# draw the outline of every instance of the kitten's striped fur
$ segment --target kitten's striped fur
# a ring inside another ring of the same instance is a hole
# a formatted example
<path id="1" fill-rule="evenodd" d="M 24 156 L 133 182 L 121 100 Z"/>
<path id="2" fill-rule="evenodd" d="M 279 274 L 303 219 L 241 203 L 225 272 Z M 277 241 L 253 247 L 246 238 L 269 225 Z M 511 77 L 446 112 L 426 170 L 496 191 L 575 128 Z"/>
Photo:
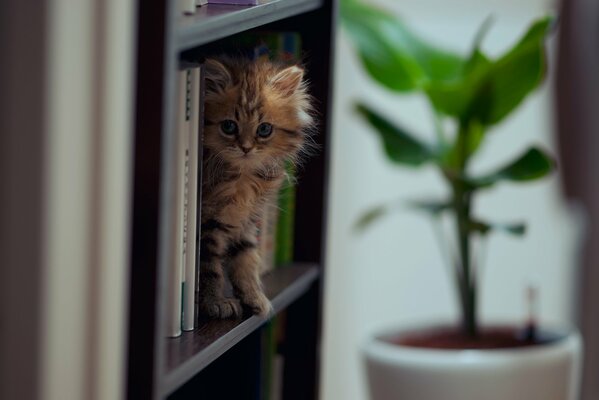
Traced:
<path id="1" fill-rule="evenodd" d="M 261 287 L 259 272 L 261 261 L 257 246 L 255 221 L 263 214 L 262 209 L 278 190 L 285 177 L 285 163 L 289 161 L 298 162 L 310 143 L 308 133 L 313 124 L 312 110 L 303 75 L 303 69 L 297 66 L 281 66 L 265 61 L 250 61 L 243 59 L 221 58 L 206 60 L 206 76 L 207 86 L 205 114 L 202 214 L 202 230 L 200 255 L 201 267 L 199 302 L 201 312 L 209 317 L 224 318 L 241 316 L 244 308 L 263 316 L 270 314 L 271 306 Z M 226 271 L 234 290 L 235 298 L 225 298 L 223 291 Z M 257 134 L 260 124 L 272 125 L 272 132 L 268 138 L 261 138 Z M 235 134 L 226 134 L 231 123 L 222 121 L 233 121 L 238 128 Z"/>

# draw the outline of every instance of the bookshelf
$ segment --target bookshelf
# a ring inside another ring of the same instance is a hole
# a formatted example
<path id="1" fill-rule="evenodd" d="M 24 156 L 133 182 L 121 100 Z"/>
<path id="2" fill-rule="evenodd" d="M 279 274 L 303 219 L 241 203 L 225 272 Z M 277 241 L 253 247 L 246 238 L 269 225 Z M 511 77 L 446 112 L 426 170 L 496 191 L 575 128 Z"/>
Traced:
<path id="1" fill-rule="evenodd" d="M 174 154 L 173 135 L 176 74 L 178 61 L 199 58 L 221 50 L 221 40 L 250 31 L 294 31 L 301 35 L 304 60 L 319 113 L 319 130 L 315 139 L 320 146 L 319 154 L 311 158 L 299 175 L 296 198 L 296 218 L 294 236 L 294 263 L 271 272 L 262 279 L 276 314 L 285 310 L 284 341 L 283 399 L 317 399 L 318 387 L 322 284 L 324 273 L 324 231 L 330 114 L 330 78 L 335 5 L 333 0 L 265 0 L 256 6 L 207 5 L 199 8 L 193 16 L 180 16 L 175 13 L 175 1 L 139 2 L 136 63 L 135 110 L 134 181 L 127 381 L 127 399 L 201 398 L 212 399 L 259 399 L 261 380 L 258 372 L 261 354 L 260 333 L 266 321 L 254 316 L 241 320 L 203 321 L 199 328 L 176 338 L 166 338 L 163 328 L 167 271 L 169 227 L 168 210 L 172 203 L 169 182 Z"/>

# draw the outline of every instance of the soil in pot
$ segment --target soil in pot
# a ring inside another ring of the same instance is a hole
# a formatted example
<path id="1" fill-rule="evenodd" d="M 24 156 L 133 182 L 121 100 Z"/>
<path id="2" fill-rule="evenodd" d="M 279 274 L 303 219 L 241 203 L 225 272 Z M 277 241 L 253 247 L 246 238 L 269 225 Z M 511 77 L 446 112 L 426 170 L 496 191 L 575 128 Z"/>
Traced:
<path id="1" fill-rule="evenodd" d="M 519 348 L 547 344 L 559 340 L 559 337 L 547 334 L 530 327 L 526 328 L 507 326 L 488 326 L 480 329 L 477 337 L 471 337 L 465 334 L 461 329 L 454 327 L 440 327 L 424 330 L 403 333 L 401 336 L 391 337 L 387 338 L 387 341 L 393 344 L 409 347 L 435 349 L 464 349 L 502 349 Z"/>

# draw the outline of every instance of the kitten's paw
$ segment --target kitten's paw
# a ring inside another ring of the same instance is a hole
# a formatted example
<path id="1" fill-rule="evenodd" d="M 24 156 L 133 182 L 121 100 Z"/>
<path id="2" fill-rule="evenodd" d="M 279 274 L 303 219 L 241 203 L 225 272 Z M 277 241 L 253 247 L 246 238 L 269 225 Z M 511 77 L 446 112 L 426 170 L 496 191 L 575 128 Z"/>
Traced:
<path id="1" fill-rule="evenodd" d="M 220 299 L 203 300 L 200 306 L 202 313 L 207 316 L 211 318 L 217 318 L 221 319 L 238 317 L 242 315 L 242 308 L 240 303 L 237 299 L 231 298 L 218 298 Z"/>
<path id="2" fill-rule="evenodd" d="M 274 311 L 270 302 L 266 296 L 261 292 L 257 292 L 250 296 L 246 296 L 243 300 L 243 304 L 248 307 L 251 312 L 262 317 L 269 317 L 273 315 Z"/>

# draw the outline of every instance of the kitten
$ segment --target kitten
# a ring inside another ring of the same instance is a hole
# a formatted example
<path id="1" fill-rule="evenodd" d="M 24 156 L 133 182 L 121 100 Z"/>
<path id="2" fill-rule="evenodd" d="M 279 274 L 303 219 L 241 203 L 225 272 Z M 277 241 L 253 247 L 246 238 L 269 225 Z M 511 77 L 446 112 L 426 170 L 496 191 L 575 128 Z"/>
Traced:
<path id="1" fill-rule="evenodd" d="M 202 313 L 212 318 L 224 318 L 241 316 L 245 307 L 257 315 L 266 316 L 271 312 L 271 306 L 262 289 L 259 274 L 261 263 L 257 242 L 257 221 L 268 201 L 278 190 L 285 178 L 285 164 L 289 161 L 297 163 L 309 147 L 309 131 L 313 124 L 311 99 L 307 92 L 303 69 L 296 65 L 284 67 L 267 61 L 251 61 L 242 59 L 220 58 L 207 60 L 205 64 L 206 80 L 204 146 L 201 242 L 200 258 L 201 266 L 199 305 Z M 226 271 L 234 290 L 235 298 L 226 298 L 223 292 Z"/>

